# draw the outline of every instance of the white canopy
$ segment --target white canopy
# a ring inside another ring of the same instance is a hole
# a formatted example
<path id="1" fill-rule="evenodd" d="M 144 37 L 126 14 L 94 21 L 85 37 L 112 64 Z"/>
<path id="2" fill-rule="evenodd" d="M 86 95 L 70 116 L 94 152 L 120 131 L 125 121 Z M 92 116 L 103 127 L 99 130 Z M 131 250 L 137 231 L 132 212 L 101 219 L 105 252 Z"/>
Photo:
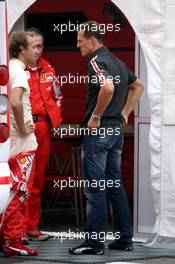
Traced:
<path id="1" fill-rule="evenodd" d="M 7 4 L 7 9 L 8 25 L 8 32 L 10 32 L 12 28 L 15 23 L 19 18 L 25 11 L 26 10 L 37 0 L 6 0 Z"/>
<path id="2" fill-rule="evenodd" d="M 153 231 L 153 235 L 147 244 L 150 246 L 157 246 L 158 242 L 162 247 L 166 246 L 167 239 L 171 237 L 173 243 L 175 236 L 175 163 L 174 159 L 175 153 L 175 85 L 174 81 L 175 71 L 175 36 L 174 32 L 175 24 L 175 4 L 174 0 L 136 0 L 132 1 L 124 0 L 112 0 L 117 7 L 123 12 L 131 24 L 139 40 L 143 50 L 147 67 L 148 79 L 148 85 L 147 90 L 150 104 L 151 120 L 150 133 L 149 138 L 151 162 L 151 169 L 150 174 L 157 219 Z"/>

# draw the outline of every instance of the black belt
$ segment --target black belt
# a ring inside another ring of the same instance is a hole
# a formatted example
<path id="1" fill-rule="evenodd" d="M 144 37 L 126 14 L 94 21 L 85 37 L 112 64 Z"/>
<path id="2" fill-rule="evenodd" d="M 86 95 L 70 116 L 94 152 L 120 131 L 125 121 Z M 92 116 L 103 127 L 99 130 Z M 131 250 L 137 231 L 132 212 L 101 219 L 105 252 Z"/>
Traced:
<path id="1" fill-rule="evenodd" d="M 34 115 L 32 116 L 33 118 L 33 122 L 49 122 L 49 117 L 47 116 Z"/>

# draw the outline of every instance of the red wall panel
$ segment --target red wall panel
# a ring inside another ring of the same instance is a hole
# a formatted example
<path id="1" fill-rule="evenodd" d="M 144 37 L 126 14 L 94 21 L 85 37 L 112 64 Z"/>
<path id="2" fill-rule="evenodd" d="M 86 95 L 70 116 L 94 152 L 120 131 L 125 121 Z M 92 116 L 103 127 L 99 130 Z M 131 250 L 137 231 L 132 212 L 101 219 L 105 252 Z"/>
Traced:
<path id="1" fill-rule="evenodd" d="M 68 0 L 61 1 L 37 0 L 27 12 L 28 13 L 50 13 L 79 12 L 83 12 L 87 18 L 87 20 L 95 20 L 101 23 L 112 23 L 113 19 L 110 15 L 103 12 L 105 3 L 109 3 L 112 1 L 106 0 L 91 0 L 87 1 L 77 0 L 72 1 Z M 76 124 L 81 122 L 85 110 L 86 98 L 86 89 L 84 84 L 67 82 L 67 83 L 62 84 L 62 92 L 64 97 L 63 108 L 63 123 L 68 124 Z M 75 47 L 75 50 L 46 50 L 44 53 L 44 57 L 49 60 L 54 67 L 59 78 L 62 76 L 67 76 L 70 74 L 76 76 L 85 75 L 87 74 L 86 67 L 86 61 Z M 107 32 L 104 42 L 108 47 L 112 48 L 112 52 L 126 63 L 130 69 L 134 71 L 134 67 L 135 55 L 134 51 L 135 45 L 135 35 L 130 25 L 124 17 L 122 16 L 124 24 L 119 32 Z M 133 184 L 133 138 L 129 139 L 126 138 L 124 146 L 122 161 L 122 166 L 123 178 L 126 189 L 129 196 L 132 200 Z M 129 122 L 133 124 L 133 115 L 132 115 Z M 55 42 L 60 41 L 55 34 Z M 36 27 L 38 25 L 32 25 Z"/>

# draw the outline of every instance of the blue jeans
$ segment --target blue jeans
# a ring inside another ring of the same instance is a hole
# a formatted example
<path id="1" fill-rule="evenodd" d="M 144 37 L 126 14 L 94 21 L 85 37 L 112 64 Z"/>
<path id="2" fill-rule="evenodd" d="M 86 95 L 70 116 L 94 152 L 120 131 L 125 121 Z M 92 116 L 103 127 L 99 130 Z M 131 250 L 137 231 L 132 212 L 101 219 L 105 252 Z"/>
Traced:
<path id="1" fill-rule="evenodd" d="M 121 179 L 121 155 L 123 140 L 123 134 L 115 135 L 115 132 L 111 135 L 106 135 L 103 137 L 100 134 L 96 135 L 85 135 L 83 141 L 83 163 L 84 185 L 85 185 L 84 190 L 87 200 L 86 215 L 85 232 L 87 232 L 86 239 L 93 238 L 95 233 L 99 234 L 106 231 L 107 221 L 107 204 L 109 203 L 112 210 L 112 214 L 114 233 L 119 232 L 120 238 L 118 236 L 119 241 L 128 243 L 132 241 L 132 227 L 130 213 L 126 194 Z M 106 132 L 109 127 L 115 130 L 116 126 L 110 126 L 103 126 Z M 96 240 L 97 243 L 100 242 L 99 235 Z"/>

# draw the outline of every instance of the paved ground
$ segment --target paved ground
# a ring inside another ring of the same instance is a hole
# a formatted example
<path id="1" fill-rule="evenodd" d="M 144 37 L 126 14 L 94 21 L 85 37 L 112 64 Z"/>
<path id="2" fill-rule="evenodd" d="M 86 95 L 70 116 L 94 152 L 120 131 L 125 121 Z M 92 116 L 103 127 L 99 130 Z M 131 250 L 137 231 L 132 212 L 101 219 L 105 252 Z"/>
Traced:
<path id="1" fill-rule="evenodd" d="M 153 264 L 174 264 L 175 262 L 175 258 L 160 258 L 156 259 L 142 260 L 138 261 L 140 260 L 133 262 L 132 261 L 129 263 L 135 263 L 139 264 L 137 263 Z"/>
<path id="2" fill-rule="evenodd" d="M 113 264 L 133 264 L 135 263 L 140 264 L 138 263 L 143 264 L 175 264 L 175 258 L 155 258 L 157 259 L 141 260 L 125 262 L 107 262 L 110 264 L 110 263 Z M 37 261 L 31 260 L 33 261 L 27 260 L 29 261 L 25 260 L 15 259 L 10 259 L 0 258 L 0 264 L 33 264 L 67 264 L 65 263 L 58 262 L 42 261 Z"/>
<path id="3" fill-rule="evenodd" d="M 64 241 L 61 243 L 59 240 L 51 239 L 44 243 L 42 242 L 30 242 L 30 246 L 34 248 L 38 248 L 39 252 L 39 255 L 35 257 L 28 257 L 8 258 L 4 258 L 2 253 L 0 253 L 0 264 L 17 264 L 15 263 L 24 264 L 51 264 L 55 263 L 60 264 L 65 264 L 69 263 L 74 264 L 88 264 L 86 263 L 103 264 L 135 264 L 133 263 L 140 264 L 144 263 L 147 264 L 175 264 L 175 250 L 161 249 L 156 249 L 143 247 L 140 243 L 134 243 L 134 252 L 111 251 L 106 247 L 105 254 L 101 256 L 75 256 L 69 255 L 67 251 L 69 247 L 75 246 L 75 242 L 70 240 Z M 79 239 L 76 243 L 80 242 Z"/>

